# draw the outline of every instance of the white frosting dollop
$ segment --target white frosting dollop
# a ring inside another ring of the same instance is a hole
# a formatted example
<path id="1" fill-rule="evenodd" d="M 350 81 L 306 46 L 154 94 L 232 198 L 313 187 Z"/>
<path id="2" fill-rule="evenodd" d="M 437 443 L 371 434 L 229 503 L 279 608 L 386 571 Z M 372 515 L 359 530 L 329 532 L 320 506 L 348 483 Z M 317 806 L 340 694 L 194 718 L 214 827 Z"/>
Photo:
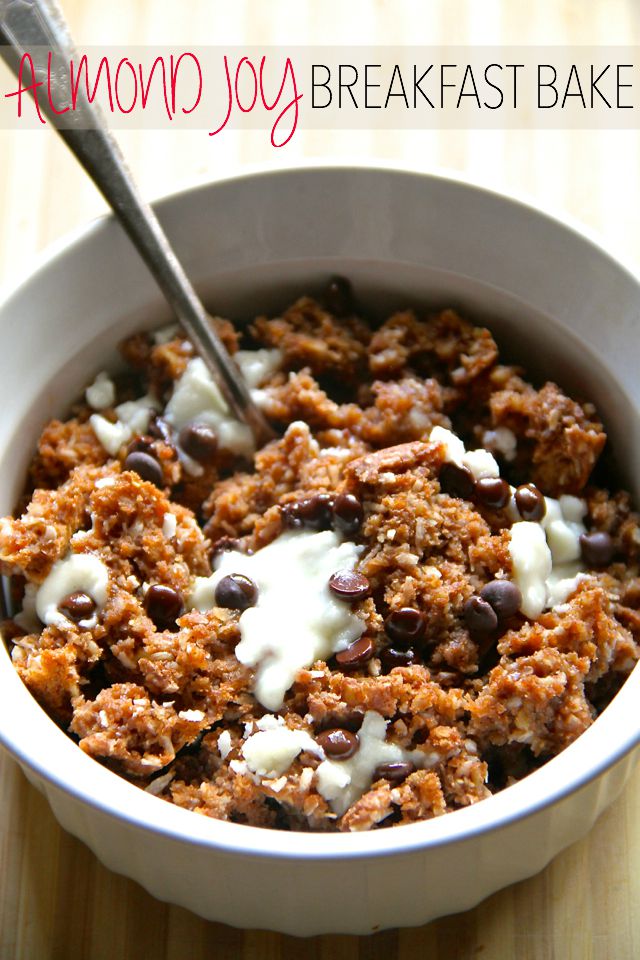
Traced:
<path id="1" fill-rule="evenodd" d="M 86 401 L 93 409 L 98 411 L 113 406 L 116 395 L 115 386 L 106 371 L 99 372 L 92 384 L 86 389 L 85 393 Z"/>
<path id="2" fill-rule="evenodd" d="M 232 356 L 239 367 L 245 381 L 250 388 L 258 388 L 279 369 L 282 363 L 283 355 L 281 350 L 264 348 L 255 350 L 239 350 Z"/>
<path id="3" fill-rule="evenodd" d="M 220 756 L 224 762 L 232 749 L 232 743 L 230 731 L 225 729 L 220 734 L 218 738 L 217 745 Z"/>
<path id="4" fill-rule="evenodd" d="M 201 358 L 197 357 L 189 361 L 183 374 L 175 384 L 172 395 L 165 410 L 164 417 L 177 433 L 186 426 L 199 425 L 210 427 L 217 435 L 219 446 L 239 455 L 251 455 L 255 448 L 253 436 L 248 425 L 237 420 L 231 413 L 227 404 Z M 250 388 L 255 388 L 271 375 L 281 365 L 282 353 L 278 350 L 259 350 L 255 351 L 240 351 L 233 356 Z M 189 473 L 199 476 L 203 468 L 178 447 L 182 462 Z"/>
<path id="5" fill-rule="evenodd" d="M 581 563 L 580 536 L 587 531 L 583 522 L 587 512 L 586 502 L 574 496 L 564 494 L 558 499 L 545 497 L 546 511 L 540 523 L 521 520 L 515 498 L 516 489 L 511 486 L 511 497 L 505 512 L 512 523 L 509 548 L 513 567 L 513 577 L 522 594 L 521 612 L 533 620 L 545 610 L 563 604 L 587 575 Z M 467 452 L 461 439 L 447 429 L 437 426 L 431 432 L 428 440 L 444 446 L 445 460 L 468 468 L 476 480 L 486 477 L 499 477 L 499 467 L 492 455 L 483 449 Z M 505 454 L 506 460 L 515 455 L 516 443 L 515 436 L 506 427 L 485 432 L 483 439 Z"/>
<path id="6" fill-rule="evenodd" d="M 53 565 L 48 575 L 39 587 L 35 597 L 35 606 L 38 617 L 44 624 L 57 626 L 61 629 L 67 628 L 71 622 L 57 607 L 70 593 L 83 592 L 90 596 L 96 604 L 96 611 L 90 619 L 80 621 L 79 626 L 89 629 L 97 624 L 97 614 L 106 602 L 108 581 L 108 569 L 101 559 L 93 553 L 71 553 Z"/>
<path id="7" fill-rule="evenodd" d="M 282 718 L 266 715 L 257 722 L 258 731 L 247 738 L 243 744 L 241 752 L 251 772 L 261 777 L 271 778 L 280 776 L 288 769 L 295 758 L 304 750 L 311 752 L 320 758 L 324 758 L 324 752 L 318 743 L 305 731 L 291 729 L 285 726 Z"/>
<path id="8" fill-rule="evenodd" d="M 155 345 L 163 345 L 169 342 L 176 337 L 179 332 L 179 328 L 178 324 L 172 323 L 155 330 L 151 335 Z"/>
<path id="9" fill-rule="evenodd" d="M 111 456 L 116 456 L 121 446 L 131 440 L 134 435 L 142 434 L 147 431 L 152 413 L 158 409 L 159 405 L 157 400 L 149 394 L 133 401 L 127 401 L 114 408 L 118 419 L 113 423 L 100 414 L 93 414 L 90 418 L 89 422 L 98 440 Z"/>
<path id="10" fill-rule="evenodd" d="M 551 573 L 546 582 L 547 598 L 546 604 L 549 609 L 557 608 L 565 603 L 580 583 L 589 578 L 579 562 L 570 562 L 554 566 Z"/>
<path id="11" fill-rule="evenodd" d="M 439 758 L 436 754 L 431 756 L 423 751 L 408 751 L 393 743 L 386 741 L 386 732 L 388 721 L 375 711 L 367 711 L 358 734 L 359 748 L 351 758 L 341 761 L 326 759 L 319 765 L 316 771 L 318 792 L 327 800 L 336 814 L 340 816 L 370 787 L 375 770 L 380 764 L 392 762 L 412 761 L 418 769 L 434 765 Z"/>
<path id="12" fill-rule="evenodd" d="M 558 499 L 545 497 L 546 511 L 540 523 L 517 521 L 511 528 L 510 552 L 514 571 L 514 579 L 522 593 L 521 612 L 533 619 L 545 610 L 563 604 L 587 575 L 581 561 L 580 536 L 587 531 L 582 521 L 587 511 L 586 502 L 574 496 L 563 495 Z M 512 510 L 518 512 L 512 497 Z"/>
<path id="13" fill-rule="evenodd" d="M 546 509 L 545 515 L 541 520 L 552 555 L 554 565 L 567 563 L 579 560 L 581 556 L 580 536 L 587 531 L 582 521 L 587 513 L 586 503 L 578 498 L 570 495 L 562 495 L 558 500 L 549 497 L 545 497 Z"/>
<path id="14" fill-rule="evenodd" d="M 258 778 L 276 778 L 285 773 L 302 750 L 315 754 L 321 761 L 315 772 L 317 790 L 339 817 L 371 786 L 376 769 L 380 764 L 411 761 L 417 768 L 431 767 L 439 761 L 439 754 L 416 750 L 410 751 L 386 740 L 387 721 L 378 712 L 366 711 L 358 736 L 359 745 L 355 754 L 349 759 L 340 761 L 328 759 L 320 744 L 307 732 L 286 727 L 282 717 L 267 714 L 261 718 L 254 725 L 247 724 L 246 738 L 241 749 L 248 771 Z M 305 768 L 310 781 L 314 775 L 310 768 Z M 242 767 L 236 772 L 244 772 Z"/>
<path id="15" fill-rule="evenodd" d="M 500 426 L 494 429 L 485 431 L 483 435 L 483 446 L 492 452 L 499 452 L 507 461 L 511 461 L 515 458 L 517 451 L 517 440 L 515 434 L 508 428 Z"/>
<path id="16" fill-rule="evenodd" d="M 168 424 L 178 433 L 184 426 L 199 425 L 207 426 L 215 431 L 220 447 L 240 455 L 251 455 L 255 449 L 253 436 L 248 425 L 237 420 L 230 412 L 227 404 L 201 358 L 195 357 L 189 361 L 183 374 L 174 384 L 173 391 L 163 415 Z M 136 435 L 147 432 L 152 412 L 160 410 L 158 401 L 149 395 L 136 400 L 126 402 L 114 408 L 118 419 L 114 423 L 98 413 L 92 415 L 89 421 L 98 440 L 111 456 L 116 456 L 120 448 Z M 262 404 L 266 393 L 258 389 L 282 364 L 282 352 L 277 349 L 260 349 L 253 351 L 238 351 L 234 357 L 256 403 Z M 114 403 L 115 389 L 106 373 L 101 373 L 87 390 L 87 400 L 94 409 L 104 409 Z M 184 452 L 178 444 L 178 453 L 187 472 L 194 476 L 202 475 L 203 467 Z M 166 342 L 177 332 L 177 327 L 173 326 L 155 332 L 154 339 L 157 344 Z"/>
<path id="17" fill-rule="evenodd" d="M 463 441 L 452 432 L 440 426 L 436 426 L 430 431 L 429 442 L 441 444 L 445 451 L 445 460 L 454 464 L 467 467 L 476 479 L 481 479 L 489 477 L 499 477 L 499 466 L 491 453 L 483 448 L 467 452 Z"/>
<path id="18" fill-rule="evenodd" d="M 185 371 L 175 384 L 172 395 L 165 409 L 164 417 L 177 433 L 186 426 L 195 424 L 209 426 L 216 432 L 220 447 L 238 454 L 251 454 L 254 448 L 253 438 L 249 427 L 232 416 L 226 403 L 201 358 L 197 357 L 189 361 Z"/>
<path id="19" fill-rule="evenodd" d="M 511 529 L 509 550 L 512 561 L 514 580 L 521 592 L 522 600 L 520 609 L 528 618 L 535 619 L 545 609 L 547 598 L 546 582 L 552 571 L 552 556 L 542 527 L 539 523 L 520 521 L 513 524 Z"/>
<path id="20" fill-rule="evenodd" d="M 298 671 L 345 648 L 363 634 L 364 622 L 352 612 L 350 605 L 332 595 L 328 586 L 329 576 L 340 570 L 353 570 L 363 548 L 349 542 L 341 542 L 334 532 L 291 531 L 283 534 L 253 555 L 230 551 L 222 553 L 216 571 L 208 578 L 196 578 L 191 596 L 191 605 L 203 612 L 215 606 L 215 589 L 221 578 L 233 573 L 246 575 L 258 586 L 257 604 L 245 610 L 239 617 L 241 640 L 234 651 L 238 660 L 256 670 L 254 695 L 267 710 L 278 710 L 282 705 L 286 691 L 292 684 Z"/>

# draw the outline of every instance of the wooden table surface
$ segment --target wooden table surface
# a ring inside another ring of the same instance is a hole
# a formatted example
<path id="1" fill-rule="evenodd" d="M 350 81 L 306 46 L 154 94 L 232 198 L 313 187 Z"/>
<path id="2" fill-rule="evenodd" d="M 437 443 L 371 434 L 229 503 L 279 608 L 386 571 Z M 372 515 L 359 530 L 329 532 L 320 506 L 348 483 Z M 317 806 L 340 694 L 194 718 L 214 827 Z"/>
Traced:
<path id="1" fill-rule="evenodd" d="M 369 938 L 326 936 L 307 941 L 207 923 L 186 911 L 157 902 L 134 883 L 106 871 L 83 845 L 60 830 L 42 797 L 29 786 L 11 759 L 0 755 L 0 958 L 57 958 L 167 958 L 325 958 L 333 960 L 416 960 L 423 957 L 441 960 L 522 958 L 528 960 L 623 960 L 640 957 L 640 770 L 587 839 L 567 850 L 539 876 L 497 894 L 473 911 L 410 930 L 385 932 Z M 528 193 L 534 200 L 568 213 L 601 234 L 603 241 L 640 267 L 640 136 L 637 131 L 499 131 L 298 132 L 287 149 L 275 152 L 262 132 L 230 133 L 212 140 L 201 132 L 131 131 L 119 135 L 134 172 L 150 198 L 257 163 L 290 164 L 304 157 L 404 160 L 462 171 L 499 189 Z M 297 43 L 528 44 L 579 43 L 640 44 L 640 4 L 635 0 L 467 0 L 322 0 L 229 0 L 182 0 L 62 0 L 74 34 L 80 43 L 250 43 L 292 45 Z M 35 254 L 60 236 L 103 212 L 104 203 L 51 132 L 22 130 L 0 130 L 0 285 L 11 284 L 30 271 Z"/>

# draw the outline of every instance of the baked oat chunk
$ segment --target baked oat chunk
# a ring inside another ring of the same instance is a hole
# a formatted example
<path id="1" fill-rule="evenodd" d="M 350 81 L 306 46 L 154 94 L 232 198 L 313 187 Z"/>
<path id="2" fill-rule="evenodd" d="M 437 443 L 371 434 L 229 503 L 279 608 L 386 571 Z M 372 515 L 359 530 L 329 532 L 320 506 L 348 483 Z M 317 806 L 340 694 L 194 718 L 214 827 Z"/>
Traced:
<path id="1" fill-rule="evenodd" d="M 589 660 L 573 652 L 563 653 L 553 648 L 544 648 L 530 655 L 508 660 L 492 670 L 479 696 L 469 704 L 470 714 L 469 733 L 481 746 L 498 745 L 514 742 L 528 744 L 535 755 L 559 753 L 593 722 L 593 710 L 585 696 L 584 682 L 589 670 Z"/>
<path id="2" fill-rule="evenodd" d="M 44 428 L 38 443 L 38 450 L 30 469 L 30 479 L 35 489 L 55 489 L 65 482 L 75 467 L 100 466 L 107 462 L 108 456 L 88 422 L 73 418 L 65 422 L 53 420 Z"/>
<path id="3" fill-rule="evenodd" d="M 78 736 L 81 749 L 91 756 L 103 759 L 133 777 L 145 777 L 168 765 L 174 758 L 177 750 L 196 736 L 202 725 L 202 718 L 193 720 L 187 712 L 177 713 L 172 705 L 153 702 L 144 687 L 131 684 L 115 684 L 100 692 L 94 701 L 85 701 L 82 696 L 73 701 L 74 716 L 69 730 Z"/>
<path id="4" fill-rule="evenodd" d="M 264 410 L 270 419 L 281 425 L 289 424 L 294 421 L 302 421 L 308 424 L 311 429 L 320 430 L 332 429 L 351 430 L 363 419 L 363 410 L 355 403 L 339 404 L 328 396 L 327 392 L 322 389 L 309 368 L 305 367 L 298 371 L 292 371 L 282 382 L 276 383 L 270 388 L 264 403 Z"/>
<path id="5" fill-rule="evenodd" d="M 355 427 L 355 432 L 366 443 L 375 448 L 392 446 L 406 442 L 425 439 L 435 425 L 450 427 L 449 418 L 443 414 L 444 401 L 442 389 L 437 381 L 432 378 L 425 380 L 414 377 L 404 377 L 396 381 L 376 381 L 370 386 L 374 403 L 365 407 L 362 419 Z"/>
<path id="6" fill-rule="evenodd" d="M 63 634 L 55 628 L 45 628 L 40 635 L 26 635 L 16 639 L 12 652 L 12 661 L 19 675 L 35 697 L 57 722 L 67 726 L 72 716 L 72 700 L 81 695 L 81 691 L 94 667 L 104 657 L 104 647 L 89 631 L 75 631 L 73 636 Z"/>
<path id="7" fill-rule="evenodd" d="M 311 297 L 301 297 L 278 318 L 258 317 L 250 330 L 255 338 L 267 346 L 278 348 L 283 351 L 285 368 L 307 367 L 315 374 L 333 374 L 350 381 L 355 381 L 363 370 L 366 354 L 366 346 L 370 338 L 369 327 L 355 316 L 337 318 Z"/>
<path id="8" fill-rule="evenodd" d="M 607 437 L 592 406 L 569 399 L 556 384 L 534 387 L 522 370 L 501 363 L 490 332 L 447 309 L 422 320 L 411 310 L 396 313 L 371 333 L 339 282 L 329 293 L 326 307 L 305 296 L 276 318 L 258 317 L 246 335 L 218 317 L 215 325 L 231 353 L 241 350 L 243 374 L 279 436 L 254 453 L 236 439 L 233 420 L 202 372 L 193 375 L 194 350 L 179 328 L 132 336 L 121 349 L 133 373 L 116 377 L 102 415 L 115 429 L 107 451 L 92 425 L 89 401 L 43 429 L 18 515 L 0 520 L 0 571 L 13 578 L 12 593 L 22 610 L 2 627 L 18 674 L 52 718 L 78 740 L 83 751 L 152 795 L 202 815 L 269 829 L 357 832 L 426 820 L 482 800 L 528 774 L 574 741 L 606 706 L 640 658 L 640 524 L 627 493 L 589 485 Z M 142 417 L 122 423 L 117 402 L 141 400 Z"/>
<path id="9" fill-rule="evenodd" d="M 581 406 L 569 398 L 554 383 L 546 383 L 539 392 L 526 383 L 520 391 L 508 389 L 494 393 L 489 400 L 493 427 L 505 426 L 518 437 L 523 437 L 531 446 L 531 478 L 546 494 L 556 496 L 563 493 L 580 494 L 586 485 L 606 441 L 606 436 L 592 406 L 588 404 Z"/>
<path id="10" fill-rule="evenodd" d="M 30 581 L 38 583 L 46 577 L 55 561 L 61 558 L 69 547 L 72 537 L 89 527 L 89 501 L 96 482 L 109 475 L 107 470 L 84 465 L 76 468 L 68 479 L 56 490 L 39 489 L 34 492 L 25 512 L 18 518 L 4 518 L 0 523 L 0 569 L 4 575 L 22 574 Z"/>
<path id="11" fill-rule="evenodd" d="M 498 650 L 506 657 L 530 655 L 539 651 L 555 649 L 568 653 L 572 652 L 591 663 L 587 678 L 591 682 L 598 680 L 611 669 L 620 651 L 625 650 L 625 660 L 629 655 L 634 660 L 637 655 L 635 646 L 629 632 L 615 615 L 611 598 L 602 586 L 583 583 L 561 611 L 551 611 L 542 615 L 537 622 L 523 624 L 518 631 L 508 631 L 498 642 Z"/>
<path id="12" fill-rule="evenodd" d="M 487 328 L 473 326 L 452 310 L 445 310 L 423 321 L 419 320 L 413 311 L 408 310 L 394 315 L 385 322 L 373 336 L 369 348 L 369 367 L 374 375 L 387 377 L 395 375 L 408 368 L 424 375 L 440 378 L 446 383 L 459 387 L 465 386 L 494 365 L 498 355 L 497 347 Z"/>

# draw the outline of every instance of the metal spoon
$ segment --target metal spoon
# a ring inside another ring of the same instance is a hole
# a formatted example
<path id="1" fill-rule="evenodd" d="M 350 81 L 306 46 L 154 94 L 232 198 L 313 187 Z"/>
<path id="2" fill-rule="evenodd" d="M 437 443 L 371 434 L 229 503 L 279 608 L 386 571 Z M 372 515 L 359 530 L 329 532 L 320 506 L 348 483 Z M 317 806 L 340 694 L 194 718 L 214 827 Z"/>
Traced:
<path id="1" fill-rule="evenodd" d="M 263 415 L 251 398 L 247 385 L 217 334 L 200 300 L 187 277 L 153 211 L 143 199 L 126 165 L 118 145 L 103 121 L 99 110 L 89 102 L 84 92 L 80 89 L 75 109 L 58 116 L 42 99 L 41 108 L 106 199 L 141 255 L 180 322 L 188 333 L 234 415 L 249 425 L 259 446 L 275 435 Z M 77 56 L 62 14 L 55 0 L 0 0 L 0 54 L 17 75 L 22 56 L 29 51 L 32 55 L 37 80 L 45 83 L 41 90 L 47 91 L 47 74 L 46 51 L 52 52 L 51 99 L 59 111 L 71 103 L 68 61 Z M 31 79 L 27 69 L 27 82 Z"/>

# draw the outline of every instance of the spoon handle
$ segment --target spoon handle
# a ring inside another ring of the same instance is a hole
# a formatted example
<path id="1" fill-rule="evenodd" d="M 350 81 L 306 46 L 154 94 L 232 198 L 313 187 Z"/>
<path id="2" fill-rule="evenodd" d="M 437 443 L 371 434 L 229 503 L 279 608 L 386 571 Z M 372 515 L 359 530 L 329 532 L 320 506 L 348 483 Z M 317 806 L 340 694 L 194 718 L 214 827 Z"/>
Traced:
<path id="1" fill-rule="evenodd" d="M 72 58 L 78 61 L 66 24 L 55 0 L 0 0 L 0 54 L 17 74 L 22 56 L 27 52 L 31 54 L 37 81 L 43 81 L 42 91 L 47 91 L 47 82 L 52 95 L 39 97 L 40 107 L 105 197 L 141 255 L 180 322 L 188 333 L 234 415 L 249 425 L 258 444 L 273 438 L 274 433 L 252 398 L 245 382 L 216 332 L 202 304 L 176 256 L 154 212 L 142 198 L 125 162 L 117 142 L 108 130 L 97 107 L 89 101 L 80 84 L 75 107 L 60 116 L 49 106 L 49 99 L 59 112 L 71 103 L 69 64 Z M 47 66 L 48 50 L 52 54 L 50 71 Z M 31 80 L 30 71 L 26 68 L 27 83 Z"/>

